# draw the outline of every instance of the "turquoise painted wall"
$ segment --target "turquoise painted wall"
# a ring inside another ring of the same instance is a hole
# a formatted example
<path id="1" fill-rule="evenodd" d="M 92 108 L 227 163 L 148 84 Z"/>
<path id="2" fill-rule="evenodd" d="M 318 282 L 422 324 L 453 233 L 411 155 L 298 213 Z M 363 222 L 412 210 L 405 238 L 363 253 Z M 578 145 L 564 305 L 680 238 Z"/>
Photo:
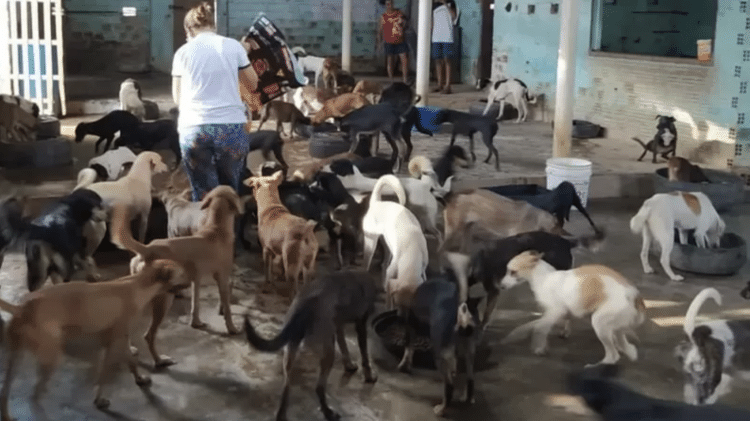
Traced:
<path id="1" fill-rule="evenodd" d="M 739 113 L 750 105 L 750 99 L 740 87 L 741 83 L 747 85 L 750 75 L 750 19 L 747 3 L 744 11 L 739 0 L 718 0 L 717 22 L 712 64 L 702 65 L 692 59 L 672 59 L 662 60 L 640 56 L 627 58 L 620 56 L 589 53 L 591 27 L 592 1 L 582 0 L 580 6 L 576 59 L 575 118 L 585 118 L 617 129 L 613 134 L 651 136 L 653 129 L 653 116 L 660 113 L 673 113 L 682 124 L 684 135 L 698 142 L 715 139 L 724 143 L 734 143 L 733 133 L 750 122 L 750 118 L 739 117 Z M 554 105 L 557 57 L 559 42 L 560 14 L 551 14 L 547 4 L 540 5 L 535 1 L 513 1 L 511 11 L 506 13 L 507 0 L 498 0 L 495 4 L 493 47 L 496 65 L 506 77 L 519 77 L 536 93 L 544 93 L 548 111 L 552 111 Z M 536 4 L 536 12 L 530 16 L 527 12 L 527 4 Z M 547 111 L 547 120 L 553 115 Z"/>
<path id="2" fill-rule="evenodd" d="M 461 73 L 463 82 L 472 83 L 473 70 L 474 64 L 479 56 L 481 39 L 481 25 L 482 19 L 479 0 L 456 0 L 456 3 L 461 12 L 459 24 L 462 29 Z"/>

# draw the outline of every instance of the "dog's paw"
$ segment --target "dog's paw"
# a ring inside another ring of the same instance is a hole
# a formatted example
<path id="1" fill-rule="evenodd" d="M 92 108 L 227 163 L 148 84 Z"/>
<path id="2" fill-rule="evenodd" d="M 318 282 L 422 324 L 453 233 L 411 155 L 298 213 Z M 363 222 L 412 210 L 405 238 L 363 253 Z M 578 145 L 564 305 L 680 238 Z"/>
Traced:
<path id="1" fill-rule="evenodd" d="M 412 372 L 410 363 L 402 362 L 398 365 L 398 370 L 403 373 L 409 374 Z"/>
<path id="2" fill-rule="evenodd" d="M 684 277 L 680 275 L 676 275 L 672 277 L 671 276 L 671 280 L 675 282 L 680 282 L 684 280 Z"/>
<path id="3" fill-rule="evenodd" d="M 364 382 L 372 384 L 372 383 L 376 383 L 378 378 L 377 375 L 373 373 L 371 369 L 363 367 L 364 375 Z"/>
<path id="4" fill-rule="evenodd" d="M 236 335 L 242 332 L 243 331 L 235 326 L 227 326 L 227 329 L 228 335 L 233 336 L 231 335 Z"/>
<path id="5" fill-rule="evenodd" d="M 204 329 L 207 325 L 206 323 L 199 320 L 193 320 L 191 323 L 191 327 L 197 329 Z"/>
<path id="6" fill-rule="evenodd" d="M 104 398 L 96 398 L 94 401 L 94 405 L 99 409 L 106 409 L 110 406 L 110 402 L 108 399 Z"/>
<path id="7" fill-rule="evenodd" d="M 433 410 L 435 415 L 441 417 L 443 417 L 445 413 L 446 408 L 444 404 L 440 404 L 435 406 L 434 406 Z"/>
<path id="8" fill-rule="evenodd" d="M 654 269 L 651 267 L 644 267 L 644 273 L 647 274 L 651 274 L 655 273 Z"/>
<path id="9" fill-rule="evenodd" d="M 358 366 L 357 365 L 350 362 L 346 363 L 344 363 L 344 368 L 345 372 L 350 374 L 354 373 L 358 370 Z"/>
<path id="10" fill-rule="evenodd" d="M 323 414 L 327 421 L 337 421 L 341 419 L 341 415 L 334 411 L 329 408 L 322 410 Z"/>
<path id="11" fill-rule="evenodd" d="M 135 382 L 138 386 L 142 387 L 146 387 L 151 385 L 152 381 L 150 377 L 151 376 L 143 375 L 139 375 L 135 378 Z"/>
<path id="12" fill-rule="evenodd" d="M 134 357 L 138 356 L 139 353 L 139 349 L 136 347 L 131 345 L 129 348 L 130 350 L 131 355 Z"/>
<path id="13" fill-rule="evenodd" d="M 168 367 L 173 365 L 177 363 L 173 359 L 168 356 L 164 355 L 162 355 L 156 360 L 154 364 L 155 368 L 159 369 Z"/>
<path id="14" fill-rule="evenodd" d="M 534 355 L 541 356 L 546 354 L 548 349 L 546 345 L 542 345 L 544 346 L 538 346 L 533 348 L 532 350 L 534 354 Z"/>

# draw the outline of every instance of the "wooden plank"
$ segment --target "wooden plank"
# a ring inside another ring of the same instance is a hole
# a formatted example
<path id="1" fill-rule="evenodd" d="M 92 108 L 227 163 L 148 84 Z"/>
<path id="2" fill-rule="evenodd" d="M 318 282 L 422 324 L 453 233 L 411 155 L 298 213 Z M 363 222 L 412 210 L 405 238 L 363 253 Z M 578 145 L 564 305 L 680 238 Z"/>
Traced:
<path id="1" fill-rule="evenodd" d="M 32 52 L 34 67 L 34 75 L 33 79 L 35 87 L 35 101 L 40 108 L 40 111 L 45 114 L 49 114 L 49 108 L 42 90 L 42 78 L 41 73 L 42 61 L 40 36 L 39 13 L 39 4 L 38 0 L 33 0 L 30 2 L 31 24 Z"/>
<path id="2" fill-rule="evenodd" d="M 54 90 L 53 62 L 52 55 L 52 24 L 51 26 L 52 17 L 51 2 L 48 0 L 43 0 L 43 17 L 44 39 L 43 41 L 45 48 L 44 60 L 45 64 L 45 90 L 50 106 L 50 110 L 49 114 L 54 114 L 55 103 Z"/>
<path id="3" fill-rule="evenodd" d="M 16 95 L 19 91 L 19 81 L 18 77 L 19 69 L 19 61 L 18 48 L 16 42 L 19 36 L 18 31 L 17 10 L 18 4 L 17 0 L 10 0 L 9 5 L 9 18 L 10 31 L 9 42 L 11 49 L 11 67 L 9 75 L 12 83 L 11 88 L 11 94 Z"/>
<path id="4" fill-rule="evenodd" d="M 65 116 L 67 111 L 66 108 L 66 101 L 64 81 L 64 76 L 63 57 L 64 53 L 63 42 L 63 26 L 62 17 L 63 11 L 62 4 L 62 0 L 54 0 L 55 10 L 56 26 L 55 43 L 57 47 L 57 51 L 58 73 L 57 78 L 58 82 L 60 111 L 61 115 Z"/>

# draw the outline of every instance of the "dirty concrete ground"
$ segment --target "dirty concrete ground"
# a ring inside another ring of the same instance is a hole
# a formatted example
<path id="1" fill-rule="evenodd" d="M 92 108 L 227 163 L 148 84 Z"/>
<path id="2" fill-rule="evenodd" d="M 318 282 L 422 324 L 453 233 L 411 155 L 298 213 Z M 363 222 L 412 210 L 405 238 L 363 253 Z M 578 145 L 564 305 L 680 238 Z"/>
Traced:
<path id="1" fill-rule="evenodd" d="M 177 299 L 158 336 L 160 350 L 176 359 L 177 365 L 152 374 L 154 384 L 148 389 L 137 388 L 129 374 L 123 372 L 113 387 L 111 412 L 99 412 L 92 406 L 91 364 L 78 356 L 65 359 L 51 381 L 43 406 L 51 420 L 272 420 L 281 387 L 281 354 L 262 354 L 250 348 L 243 335 L 227 337 L 222 319 L 217 315 L 218 297 L 215 285 L 204 282 L 202 316 L 209 326 L 205 331 L 189 328 L 189 299 Z M 464 420 L 486 419 L 556 421 L 595 420 L 580 404 L 565 395 L 564 378 L 569 371 L 600 360 L 604 352 L 587 319 L 574 322 L 572 336 L 565 341 L 552 334 L 548 356 L 533 356 L 527 341 L 500 346 L 501 338 L 514 327 L 538 315 L 528 285 L 502 293 L 485 340 L 492 352 L 477 376 L 476 404 L 471 407 L 459 404 L 447 414 L 447 419 Z M 719 289 L 726 301 L 721 309 L 708 302 L 701 316 L 749 318 L 750 305 L 737 294 L 750 277 L 748 264 L 737 275 L 716 278 L 687 274 L 684 283 L 670 283 L 652 256 L 656 275 L 643 275 L 639 260 L 640 238 L 629 231 L 628 221 L 641 203 L 637 200 L 593 200 L 588 207 L 595 220 L 609 231 L 606 247 L 598 253 L 576 252 L 575 264 L 603 263 L 621 272 L 641 290 L 645 298 L 650 320 L 639 331 L 639 362 L 623 361 L 623 381 L 638 390 L 655 397 L 680 400 L 682 376 L 672 355 L 673 348 L 684 336 L 680 328 L 687 304 L 701 288 L 711 285 Z M 440 401 L 442 387 L 436 371 L 416 370 L 412 376 L 396 372 L 396 360 L 381 349 L 372 331 L 369 342 L 379 379 L 375 385 L 363 384 L 361 373 L 344 375 L 339 355 L 329 381 L 330 404 L 348 420 L 426 421 L 436 419 L 431 407 Z M 268 336 L 278 331 L 289 301 L 276 294 L 263 294 L 258 250 L 242 251 L 236 262 L 232 311 L 236 323 L 241 323 L 243 315 L 249 313 L 261 334 Z M 303 353 L 299 359 L 291 393 L 290 420 L 322 420 L 314 394 L 317 369 L 309 354 Z M 30 413 L 29 399 L 35 379 L 34 359 L 27 356 L 10 395 L 12 412 L 20 420 L 35 419 Z M 9 254 L 0 272 L 1 297 L 15 303 L 25 294 L 24 282 L 25 268 L 23 255 Z M 729 230 L 750 239 L 750 205 L 739 205 L 724 215 Z M 127 253 L 109 252 L 95 256 L 106 277 L 122 276 L 127 270 Z M 578 235 L 590 233 L 590 227 L 576 211 L 566 229 Z M 742 383 L 723 402 L 750 409 Z M 151 372 L 151 360 L 143 348 L 140 358 L 144 369 Z M 348 340 L 355 361 L 359 358 L 351 327 Z M 327 255 L 321 254 L 318 270 L 325 273 Z M 456 394 L 461 398 L 464 390 L 460 385 Z M 481 294 L 481 287 L 471 293 Z"/>

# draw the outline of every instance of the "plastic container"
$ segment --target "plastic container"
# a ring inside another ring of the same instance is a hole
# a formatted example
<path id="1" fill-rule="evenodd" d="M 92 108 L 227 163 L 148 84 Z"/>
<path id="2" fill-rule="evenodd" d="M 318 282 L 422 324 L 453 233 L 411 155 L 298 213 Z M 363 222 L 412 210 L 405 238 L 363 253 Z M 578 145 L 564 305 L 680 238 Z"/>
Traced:
<path id="1" fill-rule="evenodd" d="M 697 57 L 699 61 L 706 62 L 711 61 L 712 49 L 712 42 L 711 38 L 706 40 L 697 40 Z"/>
<path id="2" fill-rule="evenodd" d="M 553 190 L 564 181 L 568 181 L 573 184 L 581 200 L 582 205 L 586 208 L 589 188 L 592 172 L 592 163 L 588 160 L 576 158 L 551 158 L 546 161 L 546 170 L 547 190 Z"/>

